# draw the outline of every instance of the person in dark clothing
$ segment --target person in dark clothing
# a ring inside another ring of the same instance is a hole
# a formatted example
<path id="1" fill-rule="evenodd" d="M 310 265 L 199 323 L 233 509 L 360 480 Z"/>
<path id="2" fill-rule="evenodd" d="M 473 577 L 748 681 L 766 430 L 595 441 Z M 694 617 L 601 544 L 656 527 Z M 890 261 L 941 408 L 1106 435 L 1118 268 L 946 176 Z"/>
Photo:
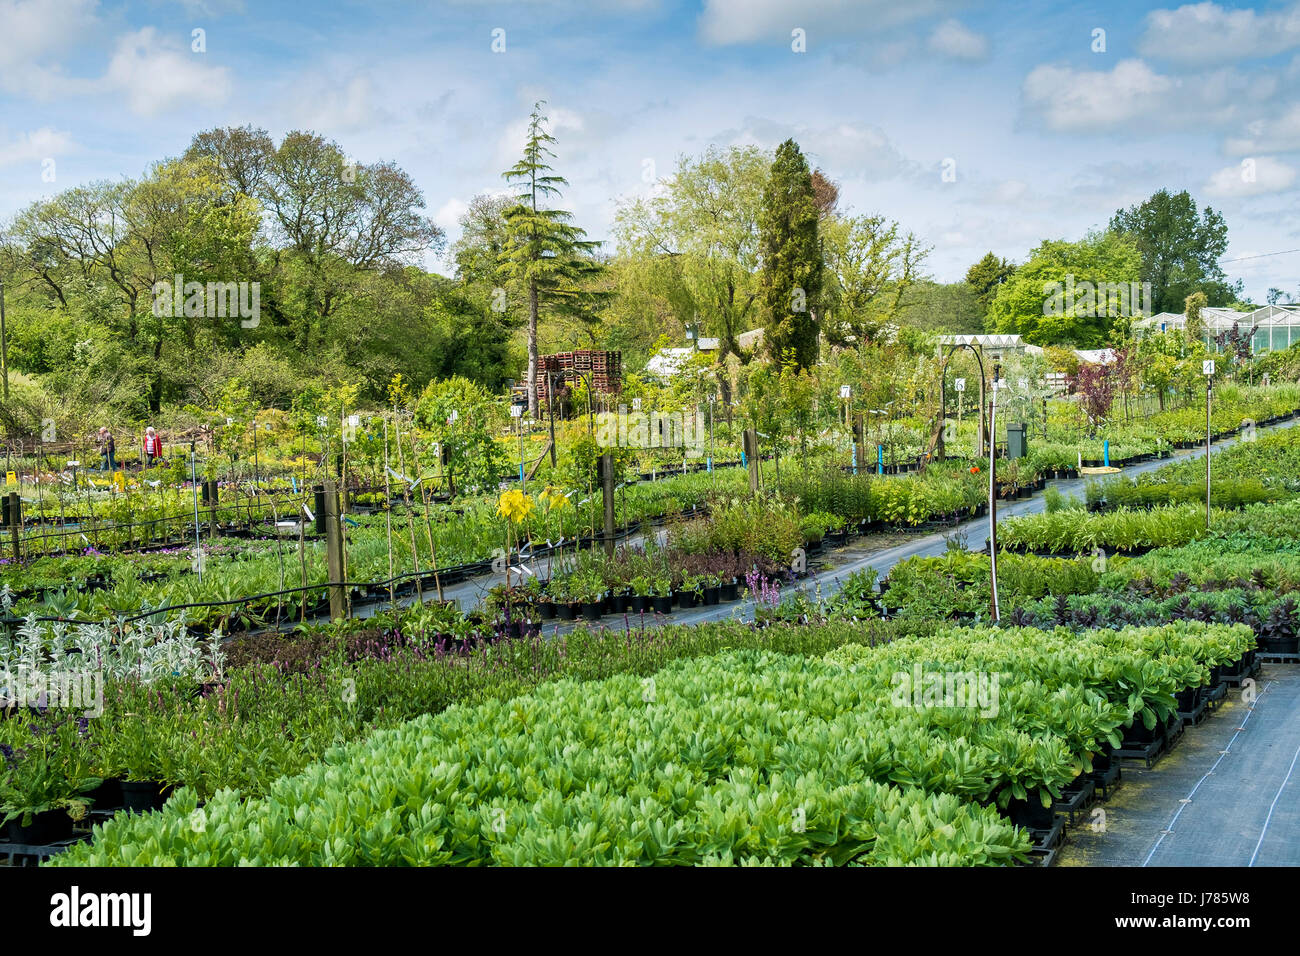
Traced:
<path id="1" fill-rule="evenodd" d="M 101 459 L 101 471 L 112 472 L 116 470 L 115 451 L 115 443 L 111 432 L 105 427 L 100 427 L 98 435 L 98 449 Z"/>

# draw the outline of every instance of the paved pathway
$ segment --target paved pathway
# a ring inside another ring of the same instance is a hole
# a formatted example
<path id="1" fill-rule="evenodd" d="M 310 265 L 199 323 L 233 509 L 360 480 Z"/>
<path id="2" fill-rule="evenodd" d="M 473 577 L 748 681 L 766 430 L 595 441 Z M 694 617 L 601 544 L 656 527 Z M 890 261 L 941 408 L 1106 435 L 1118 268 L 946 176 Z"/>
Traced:
<path id="1" fill-rule="evenodd" d="M 1123 782 L 1109 802 L 1099 805 L 1105 812 L 1104 823 L 1098 816 L 1069 831 L 1069 842 L 1058 857 L 1059 865 L 1128 866 L 1300 866 L 1300 665 L 1267 664 L 1253 688 L 1231 690 L 1221 709 L 1198 727 L 1188 728 L 1180 743 L 1149 770 L 1125 760 Z"/>
<path id="2" fill-rule="evenodd" d="M 851 547 L 828 553 L 823 559 L 828 567 L 783 590 L 786 597 L 801 588 L 811 595 L 820 583 L 822 598 L 828 598 L 839 590 L 841 580 L 856 571 L 872 566 L 882 579 L 894 565 L 910 557 L 939 555 L 947 551 L 949 539 L 960 539 L 969 550 L 982 550 L 989 536 L 988 516 L 963 522 L 942 532 L 919 533 L 903 543 L 866 551 Z M 676 608 L 670 616 L 637 616 L 630 621 L 632 626 L 664 624 L 693 624 L 732 619 L 753 620 L 753 603 L 744 600 L 735 602 L 686 610 Z M 501 582 L 501 576 L 489 576 L 465 582 L 445 592 L 447 597 L 457 600 L 463 609 L 470 610 L 485 597 L 489 588 Z M 1045 512 L 1045 496 L 1039 492 L 1032 497 L 998 504 L 997 520 Z M 1119 476 L 1132 476 L 1152 471 L 1178 461 L 1205 458 L 1204 445 L 1189 451 L 1176 451 L 1171 459 L 1149 461 L 1122 469 Z M 1083 498 L 1089 477 L 1048 482 L 1065 495 Z M 576 625 L 548 622 L 544 631 L 562 633 Z M 623 615 L 606 615 L 602 620 L 609 627 L 623 627 Z M 1239 439 L 1231 438 L 1214 444 L 1211 449 L 1215 453 L 1236 443 Z M 1300 422 L 1283 422 L 1266 430 L 1291 427 Z"/>

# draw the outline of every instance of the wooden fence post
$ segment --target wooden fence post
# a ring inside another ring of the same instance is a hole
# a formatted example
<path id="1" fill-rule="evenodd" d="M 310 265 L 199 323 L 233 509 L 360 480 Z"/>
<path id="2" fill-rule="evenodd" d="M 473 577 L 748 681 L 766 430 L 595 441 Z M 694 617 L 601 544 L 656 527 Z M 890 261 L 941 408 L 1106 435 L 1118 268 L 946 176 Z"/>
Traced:
<path id="1" fill-rule="evenodd" d="M 330 614 L 333 621 L 347 616 L 346 592 L 343 581 L 344 575 L 342 524 L 340 518 L 338 489 L 334 480 L 326 480 L 324 491 L 324 508 L 326 523 L 326 540 L 328 572 L 330 584 Z"/>
<path id="2" fill-rule="evenodd" d="M 757 432 L 753 429 L 746 429 L 743 433 L 743 441 L 744 451 L 747 460 L 750 490 L 751 493 L 757 493 L 759 489 L 759 469 Z"/>

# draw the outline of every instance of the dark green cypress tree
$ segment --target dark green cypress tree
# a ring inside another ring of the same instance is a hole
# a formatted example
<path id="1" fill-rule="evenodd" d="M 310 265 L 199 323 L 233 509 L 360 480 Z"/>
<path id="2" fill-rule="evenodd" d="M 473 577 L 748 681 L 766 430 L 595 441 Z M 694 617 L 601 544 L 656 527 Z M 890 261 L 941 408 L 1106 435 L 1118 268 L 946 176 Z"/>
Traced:
<path id="1" fill-rule="evenodd" d="M 804 369 L 816 364 L 818 352 L 818 317 L 824 265 L 822 245 L 818 230 L 819 209 L 809 164 L 792 138 L 778 146 L 759 217 L 761 270 L 760 295 L 765 317 L 765 344 L 774 361 Z"/>
<path id="2" fill-rule="evenodd" d="M 532 111 L 523 158 L 502 176 L 520 189 L 516 204 L 503 213 L 506 223 L 506 244 L 502 252 L 502 264 L 520 283 L 527 293 L 528 396 L 530 415 L 538 415 L 537 390 L 539 355 L 538 332 L 540 314 L 544 303 L 558 308 L 582 299 L 581 283 L 601 271 L 592 256 L 599 243 L 585 239 L 585 231 L 570 222 L 571 214 L 563 210 L 541 208 L 544 198 L 559 196 L 561 186 L 569 185 L 564 178 L 554 174 L 546 159 L 555 157 L 548 145 L 556 141 L 545 129 L 547 119 L 541 112 L 540 100 Z"/>

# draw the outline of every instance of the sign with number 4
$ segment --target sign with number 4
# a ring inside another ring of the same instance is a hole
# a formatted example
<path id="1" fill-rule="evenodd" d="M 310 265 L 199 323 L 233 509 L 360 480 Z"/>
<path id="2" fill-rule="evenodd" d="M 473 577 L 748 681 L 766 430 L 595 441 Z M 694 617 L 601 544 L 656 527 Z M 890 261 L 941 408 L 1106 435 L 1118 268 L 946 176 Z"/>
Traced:
<path id="1" fill-rule="evenodd" d="M 1214 359 L 1209 359 L 1202 362 L 1203 374 L 1207 376 L 1213 376 L 1215 373 L 1215 368 L 1216 364 Z"/>

